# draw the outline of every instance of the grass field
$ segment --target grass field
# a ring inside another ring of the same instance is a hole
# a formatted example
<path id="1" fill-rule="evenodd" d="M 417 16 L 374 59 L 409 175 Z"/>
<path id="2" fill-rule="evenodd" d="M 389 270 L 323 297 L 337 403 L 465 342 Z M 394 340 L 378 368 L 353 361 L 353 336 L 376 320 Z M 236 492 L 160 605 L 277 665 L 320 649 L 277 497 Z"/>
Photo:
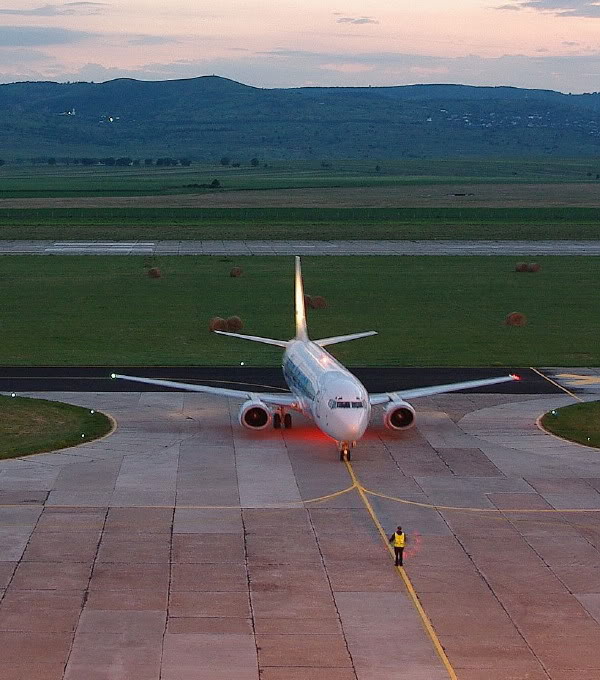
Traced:
<path id="1" fill-rule="evenodd" d="M 191 257 L 138 258 L 134 257 L 13 257 L 1 259 L 0 280 L 3 292 L 0 302 L 3 336 L 0 348 L 0 365 L 140 365 L 151 364 L 200 365 L 233 365 L 242 361 L 252 365 L 277 365 L 282 355 L 277 349 L 211 335 L 207 329 L 210 316 L 240 315 L 248 333 L 286 339 L 292 336 L 292 258 L 272 257 L 227 258 Z M 307 293 L 326 296 L 329 308 L 309 312 L 312 338 L 375 329 L 379 336 L 331 348 L 338 358 L 351 365 L 425 366 L 538 365 L 600 365 L 598 295 L 600 268 L 594 257 L 538 257 L 543 270 L 536 274 L 516 274 L 514 257 L 384 257 L 340 258 L 306 257 L 303 262 Z M 505 327 L 504 317 L 514 310 L 526 314 L 530 322 L 524 328 Z M 146 276 L 146 266 L 159 266 L 164 278 L 153 280 Z M 245 269 L 242 278 L 228 277 L 234 263 Z"/>
<path id="2" fill-rule="evenodd" d="M 9 458 L 65 448 L 96 439 L 108 433 L 112 427 L 110 419 L 104 414 L 65 403 L 28 398 L 4 396 L 0 396 L 0 459 Z"/>
<path id="3" fill-rule="evenodd" d="M 591 207 L 463 208 L 329 208 L 325 207 L 309 208 L 278 207 L 256 208 L 116 208 L 0 209 L 0 239 L 152 239 L 184 239 L 199 240 L 222 239 L 431 239 L 529 239 L 600 239 L 600 210 Z"/>
<path id="4" fill-rule="evenodd" d="M 600 401 L 575 404 L 548 412 L 543 417 L 541 422 L 543 427 L 554 434 L 571 441 L 595 447 L 600 449 Z"/>
<path id="5" fill-rule="evenodd" d="M 207 183 L 217 178 L 225 191 L 308 188 L 389 186 L 419 184 L 431 185 L 456 182 L 474 184 L 499 183 L 542 183 L 587 182 L 597 184 L 596 176 L 600 168 L 594 159 L 498 159 L 462 158 L 439 160 L 410 159 L 377 161 L 330 161 L 328 167 L 322 167 L 322 161 L 280 161 L 255 168 L 248 166 L 237 168 L 211 164 L 195 164 L 189 167 L 147 167 L 22 166 L 7 165 L 0 168 L 0 198 L 155 195 L 199 193 L 190 184 Z"/>

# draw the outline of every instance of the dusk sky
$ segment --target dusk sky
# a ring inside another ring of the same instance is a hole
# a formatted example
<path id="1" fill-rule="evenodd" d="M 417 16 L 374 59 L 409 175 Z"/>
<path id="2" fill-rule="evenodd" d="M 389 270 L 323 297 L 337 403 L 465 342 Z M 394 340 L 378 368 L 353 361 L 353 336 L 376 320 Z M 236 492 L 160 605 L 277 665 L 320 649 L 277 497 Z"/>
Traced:
<path id="1" fill-rule="evenodd" d="M 120 77 L 159 80 L 216 74 L 259 87 L 399 85 L 417 83 L 455 83 L 543 88 L 574 92 L 600 91 L 600 0 L 423 0 L 419 2 L 371 0 L 367 3 L 356 0 L 222 0 L 212 3 L 183 0 L 114 0 L 110 2 L 62 2 L 46 4 L 24 0 L 0 1 L 0 83 L 21 80 L 92 80 L 98 82 Z"/>

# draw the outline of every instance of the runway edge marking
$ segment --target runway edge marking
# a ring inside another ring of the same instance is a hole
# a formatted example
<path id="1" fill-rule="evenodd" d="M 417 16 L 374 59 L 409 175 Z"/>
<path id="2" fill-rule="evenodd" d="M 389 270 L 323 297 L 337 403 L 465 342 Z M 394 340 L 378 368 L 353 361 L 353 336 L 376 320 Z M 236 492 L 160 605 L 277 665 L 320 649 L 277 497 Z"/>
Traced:
<path id="1" fill-rule="evenodd" d="M 411 581 L 403 567 L 397 566 L 396 570 L 403 582 L 406 588 L 413 605 L 420 617 L 422 624 L 434 647 L 451 680 L 458 680 L 458 676 L 450 662 L 426 612 L 420 602 L 417 594 Z M 391 556 L 393 556 L 393 551 L 390 545 L 386 534 L 365 492 L 356 475 L 350 462 L 345 460 L 345 464 L 354 486 L 358 492 L 361 499 L 365 507 L 377 529 L 383 542 Z"/>

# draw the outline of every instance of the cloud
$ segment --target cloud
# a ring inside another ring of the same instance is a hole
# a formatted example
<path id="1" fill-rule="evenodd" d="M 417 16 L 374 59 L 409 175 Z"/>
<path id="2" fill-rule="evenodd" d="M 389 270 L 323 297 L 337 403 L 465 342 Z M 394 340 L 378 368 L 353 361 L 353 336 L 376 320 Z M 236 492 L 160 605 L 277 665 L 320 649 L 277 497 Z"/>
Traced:
<path id="1" fill-rule="evenodd" d="M 575 17 L 600 18 L 600 3 L 596 0 L 516 0 L 515 4 L 496 7 L 496 9 L 531 9 L 554 14 L 560 17 Z"/>
<path id="2" fill-rule="evenodd" d="M 0 49 L 0 66 L 10 66 L 16 63 L 21 64 L 31 62 L 43 62 L 51 59 L 48 54 L 38 50 L 30 49 Z"/>
<path id="3" fill-rule="evenodd" d="M 177 38 L 173 37 L 169 37 L 156 35 L 142 35 L 133 37 L 128 40 L 128 44 L 133 45 L 159 45 L 176 42 L 179 42 Z"/>
<path id="4" fill-rule="evenodd" d="M 103 13 L 108 5 L 108 3 L 96 2 L 70 2 L 59 5 L 49 4 L 31 9 L 0 9 L 0 15 L 39 16 L 61 16 L 84 15 L 93 15 Z"/>
<path id="5" fill-rule="evenodd" d="M 562 41 L 562 43 L 560 44 L 571 47 L 579 46 L 580 44 L 579 42 L 573 41 Z"/>
<path id="6" fill-rule="evenodd" d="M 345 24 L 363 25 L 364 24 L 377 24 L 380 22 L 375 19 L 371 17 L 366 17 L 341 17 L 336 20 L 336 23 Z"/>
<path id="7" fill-rule="evenodd" d="M 3 26 L 0 26 L 0 47 L 24 47 L 75 43 L 87 38 L 96 36 L 95 34 L 54 27 Z"/>

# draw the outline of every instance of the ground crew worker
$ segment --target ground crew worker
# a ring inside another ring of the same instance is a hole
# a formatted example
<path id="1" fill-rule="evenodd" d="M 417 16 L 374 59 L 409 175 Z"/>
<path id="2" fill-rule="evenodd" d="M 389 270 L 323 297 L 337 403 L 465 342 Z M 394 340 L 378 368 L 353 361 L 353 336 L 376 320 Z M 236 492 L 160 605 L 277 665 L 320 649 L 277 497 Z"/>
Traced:
<path id="1" fill-rule="evenodd" d="M 403 553 L 406 541 L 405 533 L 403 531 L 401 526 L 398 526 L 395 532 L 390 536 L 389 541 L 393 546 L 395 554 L 395 566 L 403 566 Z"/>

